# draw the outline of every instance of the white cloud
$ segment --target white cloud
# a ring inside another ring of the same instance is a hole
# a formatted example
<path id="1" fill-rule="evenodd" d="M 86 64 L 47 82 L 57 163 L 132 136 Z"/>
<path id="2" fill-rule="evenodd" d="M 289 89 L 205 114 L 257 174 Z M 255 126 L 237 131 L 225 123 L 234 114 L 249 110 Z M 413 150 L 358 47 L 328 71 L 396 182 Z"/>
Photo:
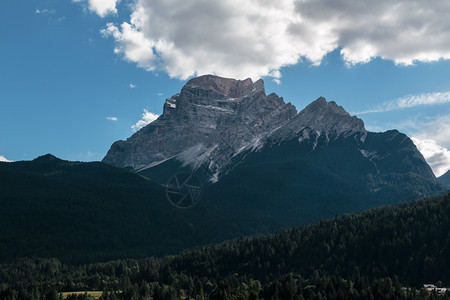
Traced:
<path id="1" fill-rule="evenodd" d="M 393 2 L 389 0 L 367 1 L 337 0 L 283 0 L 279 1 L 257 0 L 201 0 L 195 1 L 173 0 L 136 0 L 130 20 L 119 25 L 109 23 L 102 32 L 106 36 L 113 36 L 116 42 L 115 52 L 146 70 L 163 70 L 173 77 L 184 79 L 194 75 L 210 73 L 237 78 L 271 76 L 278 80 L 281 76 L 280 69 L 305 59 L 317 66 L 327 53 L 340 48 L 342 56 L 349 66 L 370 61 L 375 57 L 381 57 L 403 65 L 410 65 L 418 61 L 427 62 L 450 58 L 450 35 L 448 35 L 450 2 L 446 0 L 427 1 L 419 0 L 400 0 Z"/>
<path id="2" fill-rule="evenodd" d="M 430 166 L 437 177 L 442 175 L 450 169 L 450 151 L 443 147 L 437 144 L 435 140 L 429 139 L 419 139 L 415 137 L 411 138 Z"/>
<path id="3" fill-rule="evenodd" d="M 147 70 L 150 71 L 155 69 L 154 62 L 157 59 L 153 52 L 153 43 L 145 38 L 142 32 L 137 31 L 129 23 L 122 23 L 120 30 L 111 23 L 108 23 L 106 29 L 101 30 L 101 33 L 105 36 L 113 36 L 117 43 L 114 51 L 117 55 L 120 53 L 124 55 L 125 60 L 132 62 L 136 62 L 138 66 Z"/>
<path id="4" fill-rule="evenodd" d="M 0 155 L 0 162 L 12 162 L 14 161 L 9 160 L 2 155 Z"/>
<path id="5" fill-rule="evenodd" d="M 433 93 L 427 93 L 416 95 L 410 95 L 391 101 L 386 102 L 374 108 L 367 110 L 355 113 L 361 115 L 361 114 L 374 113 L 384 112 L 424 105 L 432 105 L 450 103 L 450 92 L 435 92 Z"/>
<path id="6" fill-rule="evenodd" d="M 319 27 L 325 28 L 336 39 L 336 43 L 342 48 L 341 53 L 348 64 L 352 64 L 368 62 L 374 57 L 381 57 L 385 59 L 393 60 L 396 64 L 409 65 L 417 61 L 436 61 L 442 58 L 450 59 L 450 37 L 447 33 L 450 23 L 447 14 L 450 8 L 450 3 L 446 0 L 427 1 L 419 0 L 400 0 L 396 1 L 384 0 L 372 1 L 332 0 L 305 0 L 296 2 L 297 11 L 305 21 L 300 24 L 316 22 Z"/>
<path id="7" fill-rule="evenodd" d="M 116 5 L 121 1 L 119 0 L 72 0 L 72 2 L 86 4 L 87 1 L 88 9 L 93 12 L 94 12 L 103 18 L 109 14 L 117 14 L 117 10 Z"/>
<path id="8" fill-rule="evenodd" d="M 116 117 L 112 117 L 109 116 L 105 117 L 107 120 L 114 121 L 118 121 L 118 118 Z"/>
<path id="9" fill-rule="evenodd" d="M 35 14 L 42 14 L 46 15 L 55 14 L 56 12 L 57 11 L 53 9 L 51 10 L 50 10 L 46 8 L 44 9 L 37 9 L 35 10 Z"/>
<path id="10" fill-rule="evenodd" d="M 293 1 L 244 1 L 238 0 L 218 1 L 146 0 L 138 0 L 136 4 L 129 23 L 125 22 L 120 25 L 108 24 L 103 33 L 114 37 L 117 42 L 115 52 L 123 55 L 126 60 L 137 63 L 139 67 L 149 70 L 164 70 L 172 77 L 185 79 L 196 74 L 213 73 L 224 76 L 242 78 L 250 77 L 257 78 L 264 75 L 280 78 L 279 67 L 298 63 L 300 51 L 315 60 L 320 57 L 312 50 L 316 45 L 310 46 L 309 41 L 293 40 L 288 26 L 297 20 Z"/>
<path id="11" fill-rule="evenodd" d="M 129 86 L 132 90 L 134 88 L 137 86 L 134 84 L 130 83 Z"/>
<path id="12" fill-rule="evenodd" d="M 450 168 L 450 147 L 450 115 L 445 115 L 441 116 L 437 116 L 424 118 L 419 116 L 411 120 L 397 124 L 394 127 L 406 132 L 411 136 L 413 141 L 433 170 L 436 176 L 440 176 Z"/>
<path id="13" fill-rule="evenodd" d="M 443 116 L 438 116 L 422 118 L 418 119 L 417 118 L 404 123 L 398 126 L 400 128 L 411 133 L 411 136 L 414 136 L 420 139 L 432 139 L 444 147 L 448 149 L 450 148 L 450 115 L 441 115 Z"/>
<path id="14" fill-rule="evenodd" d="M 156 120 L 159 116 L 160 115 L 155 114 L 144 109 L 144 113 L 142 115 L 142 119 L 140 120 L 130 128 L 134 129 L 132 130 L 135 132 L 139 130 L 145 126 Z"/>

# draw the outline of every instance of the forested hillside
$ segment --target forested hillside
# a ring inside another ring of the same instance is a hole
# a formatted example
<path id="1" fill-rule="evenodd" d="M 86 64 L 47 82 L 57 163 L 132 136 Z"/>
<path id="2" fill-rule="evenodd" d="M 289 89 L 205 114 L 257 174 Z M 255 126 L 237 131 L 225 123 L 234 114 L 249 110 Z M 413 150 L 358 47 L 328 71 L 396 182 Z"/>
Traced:
<path id="1" fill-rule="evenodd" d="M 22 257 L 56 258 L 65 263 L 89 263 L 124 258 L 140 258 L 176 254 L 183 250 L 198 246 L 217 243 L 242 236 L 271 233 L 296 226 L 312 223 L 344 213 L 412 199 L 412 194 L 417 196 L 442 193 L 443 187 L 437 183 L 430 182 L 426 184 L 415 174 L 400 175 L 384 180 L 391 186 L 368 193 L 364 193 L 359 177 L 347 175 L 347 180 L 335 175 L 322 165 L 321 155 L 308 155 L 308 161 L 316 166 L 307 168 L 306 158 L 292 159 L 296 152 L 288 151 L 280 155 L 284 160 L 260 153 L 264 165 L 253 160 L 238 167 L 233 174 L 216 184 L 203 185 L 203 199 L 192 209 L 179 209 L 170 204 L 165 193 L 165 187 L 143 177 L 99 162 L 82 163 L 61 160 L 51 155 L 42 156 L 32 161 L 9 163 L 0 163 L 0 262 L 6 262 Z M 344 170 L 347 163 L 330 153 L 329 159 L 341 162 L 334 167 Z M 409 195 L 407 198 L 397 197 L 402 191 Z M 392 195 L 383 197 L 389 190 Z M 384 201 L 374 201 L 381 197 Z"/>
<path id="2" fill-rule="evenodd" d="M 173 209 L 164 196 L 164 188 L 135 174 L 98 162 L 91 163 L 63 161 L 49 154 L 30 161 L 0 164 L 0 261 L 5 262 L 15 258 L 27 256 L 54 257 L 66 262 L 93 262 L 128 257 L 142 257 L 167 254 L 199 243 L 192 235 L 192 231 L 184 226 L 192 216 Z M 170 239 L 175 235 L 178 239 Z M 158 242 L 164 238 L 164 243 Z M 161 211 L 165 212 L 163 217 Z"/>
<path id="3" fill-rule="evenodd" d="M 446 286 L 450 285 L 450 194 L 443 196 L 420 200 L 371 210 L 366 212 L 340 216 L 333 219 L 267 236 L 239 239 L 217 245 L 188 250 L 178 255 L 134 260 L 122 260 L 78 266 L 62 264 L 56 259 L 20 259 L 0 266 L 0 299 L 37 299 L 45 294 L 47 300 L 57 296 L 57 292 L 93 290 L 103 291 L 102 299 L 147 299 L 151 297 L 158 299 L 196 298 L 227 299 L 237 298 L 242 299 L 372 299 L 436 299 L 438 294 L 430 294 L 423 290 L 417 291 L 424 282 Z M 448 292 L 440 298 L 450 299 Z M 413 288 L 402 291 L 401 286 Z"/>

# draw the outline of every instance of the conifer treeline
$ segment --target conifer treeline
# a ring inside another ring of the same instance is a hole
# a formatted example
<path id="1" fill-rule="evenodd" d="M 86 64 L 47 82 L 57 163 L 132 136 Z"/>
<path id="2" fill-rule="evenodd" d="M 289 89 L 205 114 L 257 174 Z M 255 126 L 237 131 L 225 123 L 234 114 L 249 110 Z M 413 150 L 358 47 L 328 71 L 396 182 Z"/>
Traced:
<path id="1" fill-rule="evenodd" d="M 26 258 L 17 260 L 13 263 L 0 265 L 0 299 L 58 299 L 58 292 L 93 290 L 103 291 L 102 299 L 176 299 L 182 298 L 241 299 L 430 299 L 450 299 L 450 292 L 443 296 L 419 290 L 423 283 L 432 283 L 449 287 L 450 283 L 450 193 L 445 196 L 431 198 L 339 217 L 313 225 L 293 229 L 269 236 L 238 239 L 217 245 L 198 248 L 162 258 L 130 259 L 76 266 L 63 264 L 55 259 L 38 259 Z M 71 297 L 80 299 L 87 296 L 80 295 Z M 403 291 L 402 286 L 414 289 Z"/>

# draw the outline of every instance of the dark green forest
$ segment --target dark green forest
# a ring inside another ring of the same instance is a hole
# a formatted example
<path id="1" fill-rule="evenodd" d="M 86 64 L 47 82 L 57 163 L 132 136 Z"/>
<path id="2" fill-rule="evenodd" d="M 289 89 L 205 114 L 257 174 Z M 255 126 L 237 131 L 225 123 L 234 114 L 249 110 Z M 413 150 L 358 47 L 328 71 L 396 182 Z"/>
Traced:
<path id="1" fill-rule="evenodd" d="M 450 286 L 450 194 L 440 196 L 374 209 L 364 212 L 340 216 L 312 225 L 300 227 L 265 236 L 241 238 L 215 245 L 186 250 L 177 255 L 139 259 L 129 259 L 78 265 L 61 263 L 58 259 L 42 258 L 22 258 L 0 265 L 0 299 L 57 299 L 63 297 L 57 293 L 62 292 L 93 290 L 102 291 L 102 299 L 282 299 L 450 299 L 450 292 L 443 295 L 427 292 L 420 288 L 424 282 L 446 287 Z M 86 299 L 87 295 L 74 296 L 67 299 Z"/>
<path id="2" fill-rule="evenodd" d="M 126 258 L 141 258 L 174 254 L 197 246 L 215 244 L 242 236 L 273 233 L 290 228 L 313 223 L 349 212 L 365 210 L 372 207 L 406 201 L 444 193 L 444 187 L 435 181 L 426 180 L 413 173 L 401 174 L 393 173 L 383 176 L 360 177 L 347 169 L 364 169 L 365 161 L 355 160 L 352 167 L 343 159 L 338 147 L 329 153 L 337 154 L 326 162 L 319 150 L 313 152 L 306 158 L 300 156 L 286 144 L 281 155 L 271 153 L 258 153 L 258 157 L 237 167 L 232 173 L 216 184 L 205 185 L 202 200 L 192 209 L 176 209 L 166 198 L 164 187 L 142 176 L 98 162 L 83 163 L 61 160 L 49 154 L 30 161 L 10 163 L 0 163 L 0 263 L 23 257 L 56 258 L 66 264 L 84 264 Z M 340 170 L 340 176 L 336 175 L 335 169 Z"/>

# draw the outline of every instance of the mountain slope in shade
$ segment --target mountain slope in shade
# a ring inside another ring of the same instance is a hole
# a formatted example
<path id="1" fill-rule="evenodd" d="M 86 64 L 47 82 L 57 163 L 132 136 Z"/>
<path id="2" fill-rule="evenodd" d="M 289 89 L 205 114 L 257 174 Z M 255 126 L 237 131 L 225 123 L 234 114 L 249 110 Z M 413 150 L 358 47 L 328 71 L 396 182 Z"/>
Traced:
<path id="1" fill-rule="evenodd" d="M 63 161 L 51 155 L 46 155 L 29 162 L 0 163 L 0 258 L 4 261 L 23 256 L 53 257 L 72 262 L 96 261 L 124 257 L 137 257 L 175 253 L 190 247 L 218 242 L 245 235 L 267 233 L 301 224 L 307 224 L 343 213 L 363 209 L 381 204 L 397 202 L 428 193 L 439 193 L 443 188 L 432 180 L 426 180 L 414 173 L 402 174 L 389 174 L 381 180 L 370 176 L 359 178 L 365 171 L 355 174 L 355 170 L 373 170 L 374 166 L 370 164 L 356 150 L 348 157 L 349 145 L 343 146 L 350 141 L 357 143 L 359 139 L 351 136 L 329 142 L 325 137 L 319 138 L 317 143 L 300 143 L 296 140 L 283 141 L 275 147 L 267 147 L 255 152 L 241 154 L 247 158 L 216 184 L 205 185 L 202 200 L 191 209 L 178 209 L 167 201 L 164 187 L 156 184 L 139 175 L 98 162 L 88 163 Z M 350 164 L 342 160 L 342 155 L 354 162 Z M 372 139 L 370 133 L 365 140 Z"/>
<path id="2" fill-rule="evenodd" d="M 240 207 L 240 212 L 257 213 L 269 217 L 280 227 L 289 227 L 313 222 L 340 214 L 367 209 L 373 207 L 421 198 L 430 195 L 436 195 L 445 192 L 445 188 L 432 177 L 424 178 L 413 171 L 412 165 L 417 167 L 421 162 L 421 158 L 415 156 L 416 152 L 409 153 L 410 139 L 395 130 L 381 134 L 367 133 L 364 144 L 369 149 L 378 149 L 377 155 L 373 153 L 372 160 L 367 159 L 367 153 L 361 147 L 360 134 L 336 138 L 311 136 L 311 140 L 300 143 L 295 139 L 270 144 L 256 152 L 249 153 L 243 161 L 217 183 L 206 188 L 209 193 L 204 195 L 215 201 L 227 202 L 229 206 Z M 386 145 L 386 140 L 391 141 Z M 389 156 L 382 160 L 385 155 Z"/>
<path id="3" fill-rule="evenodd" d="M 273 232 L 281 227 L 269 214 L 244 208 L 241 213 L 241 204 L 217 201 L 205 196 L 193 209 L 177 209 L 167 201 L 164 187 L 156 184 L 139 175 L 98 162 L 85 163 L 60 160 L 52 155 L 44 155 L 32 161 L 8 163 L 0 163 L 0 261 L 9 261 L 15 258 L 24 256 L 43 257 L 55 257 L 67 262 L 87 262 L 128 257 L 140 257 L 175 253 L 187 248 L 221 241 L 249 234 Z"/>
<path id="4" fill-rule="evenodd" d="M 441 183 L 449 189 L 450 189 L 450 170 L 448 171 L 444 174 L 439 177 L 438 180 Z"/>
<path id="5" fill-rule="evenodd" d="M 203 206 L 187 212 L 174 209 L 166 199 L 164 188 L 138 175 L 98 162 L 87 163 L 64 161 L 49 154 L 30 161 L 0 164 L 0 261 L 23 256 L 55 257 L 74 262 L 102 260 L 121 257 L 132 257 L 172 253 L 188 247 L 204 243 L 205 238 L 196 232 L 196 228 L 204 227 L 201 216 L 205 215 Z"/>

